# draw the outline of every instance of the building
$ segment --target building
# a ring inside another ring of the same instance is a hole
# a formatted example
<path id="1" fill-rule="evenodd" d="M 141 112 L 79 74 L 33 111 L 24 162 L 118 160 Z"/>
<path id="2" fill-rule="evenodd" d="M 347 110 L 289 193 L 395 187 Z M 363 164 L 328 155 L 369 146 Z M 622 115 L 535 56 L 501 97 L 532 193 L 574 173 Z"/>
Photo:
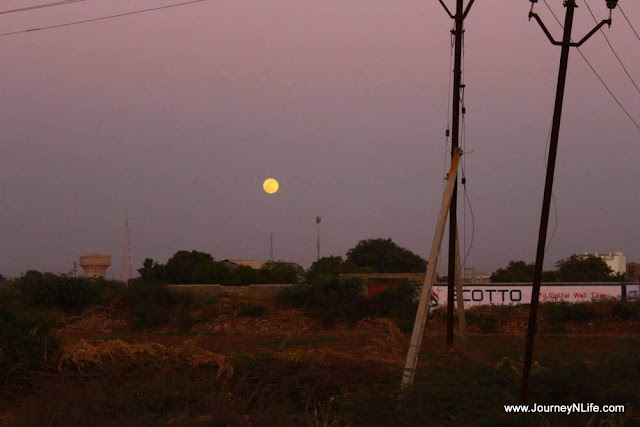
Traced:
<path id="1" fill-rule="evenodd" d="M 584 255 L 593 255 L 602 259 L 603 259 L 613 272 L 613 274 L 626 274 L 626 257 L 623 252 L 610 252 L 606 254 L 601 254 L 596 252 L 592 254 L 586 253 Z"/>
<path id="2" fill-rule="evenodd" d="M 244 260 L 240 259 L 234 260 L 228 259 L 223 261 L 233 266 L 246 266 L 254 269 L 259 270 L 262 268 L 263 264 L 264 263 L 256 260 Z"/>
<path id="3" fill-rule="evenodd" d="M 109 255 L 105 255 L 94 253 L 89 254 L 85 255 L 79 257 L 79 264 L 83 270 L 83 275 L 88 278 L 105 278 L 107 273 L 105 272 L 111 263 L 111 258 Z"/>
<path id="4" fill-rule="evenodd" d="M 626 266 L 626 281 L 633 282 L 640 282 L 640 264 L 638 263 L 628 263 Z"/>
<path id="5" fill-rule="evenodd" d="M 475 272 L 473 267 L 463 268 L 462 278 L 462 282 L 468 284 L 490 284 L 490 274 L 479 272 Z"/>

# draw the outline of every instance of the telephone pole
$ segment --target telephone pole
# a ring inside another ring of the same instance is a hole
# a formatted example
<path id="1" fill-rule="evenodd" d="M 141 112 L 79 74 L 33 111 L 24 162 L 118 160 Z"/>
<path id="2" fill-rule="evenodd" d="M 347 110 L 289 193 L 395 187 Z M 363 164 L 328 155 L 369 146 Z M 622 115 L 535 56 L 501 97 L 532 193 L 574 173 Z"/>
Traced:
<path id="1" fill-rule="evenodd" d="M 537 326 L 537 315 L 543 265 L 545 253 L 548 224 L 554 177 L 556 158 L 561 119 L 570 47 L 579 47 L 605 24 L 611 25 L 612 11 L 616 7 L 618 0 L 605 0 L 606 4 L 610 11 L 609 19 L 602 21 L 577 43 L 572 42 L 571 37 L 576 0 L 565 0 L 564 5 L 566 12 L 562 41 L 556 41 L 537 14 L 533 12 L 534 6 L 539 0 L 530 0 L 532 4 L 528 19 L 534 18 L 552 44 L 561 47 L 561 54 L 549 151 L 538 240 L 528 327 L 521 387 L 521 399 L 525 402 L 528 398 L 528 387 L 531 370 L 534 342 Z"/>
<path id="2" fill-rule="evenodd" d="M 459 146 L 462 79 L 462 51 L 464 32 L 464 21 L 475 0 L 470 0 L 465 9 L 463 0 L 456 0 L 456 11 L 453 15 L 443 1 L 438 0 L 455 23 L 452 31 L 455 41 L 453 80 L 452 113 L 452 123 L 451 136 L 452 140 L 451 155 L 452 159 Z M 449 212 L 449 233 L 447 287 L 447 336 L 446 340 L 448 345 L 453 346 L 454 307 L 456 272 L 456 251 L 457 229 L 457 190 L 458 182 L 456 177 Z"/>
<path id="3" fill-rule="evenodd" d="M 316 215 L 317 233 L 317 259 L 318 263 L 320 259 L 320 227 L 321 217 L 317 216 Z"/>

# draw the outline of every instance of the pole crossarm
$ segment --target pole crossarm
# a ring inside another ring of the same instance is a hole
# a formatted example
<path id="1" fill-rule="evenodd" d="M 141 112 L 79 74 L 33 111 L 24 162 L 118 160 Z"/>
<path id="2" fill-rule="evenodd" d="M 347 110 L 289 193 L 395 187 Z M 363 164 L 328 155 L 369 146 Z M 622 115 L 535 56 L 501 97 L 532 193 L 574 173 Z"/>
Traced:
<path id="1" fill-rule="evenodd" d="M 609 19 L 605 19 L 607 20 L 603 20 L 586 35 L 577 43 L 571 43 L 570 46 L 575 47 L 579 47 L 598 31 L 603 26 L 607 23 L 610 27 L 613 20 Z"/>
<path id="2" fill-rule="evenodd" d="M 541 28 L 549 40 L 553 45 L 562 46 L 564 42 L 555 40 L 537 13 L 531 12 L 529 14 L 529 19 L 534 18 Z M 579 47 L 583 44 L 592 36 L 603 26 L 606 24 L 610 26 L 612 22 L 611 18 L 603 20 L 586 35 L 577 43 L 571 42 L 568 46 L 575 47 Z"/>
<path id="3" fill-rule="evenodd" d="M 529 19 L 534 18 L 538 23 L 549 40 L 553 45 L 562 45 L 562 42 L 556 41 L 551 34 L 543 22 L 537 14 L 533 12 L 529 12 Z"/>
<path id="4" fill-rule="evenodd" d="M 455 17 L 450 11 L 446 5 L 443 1 L 444 0 L 439 0 L 440 3 L 443 7 L 447 13 L 450 17 L 451 19 L 455 19 Z"/>
<path id="5" fill-rule="evenodd" d="M 463 18 L 464 20 L 467 16 L 475 0 L 470 0 L 463 14 L 462 20 Z"/>
<path id="6" fill-rule="evenodd" d="M 464 20 L 468 14 L 475 0 L 470 0 L 467 6 L 462 14 L 462 19 Z M 445 10 L 450 17 L 452 19 L 456 19 L 457 15 L 452 14 L 449 9 L 443 1 L 444 0 L 438 0 Z"/>

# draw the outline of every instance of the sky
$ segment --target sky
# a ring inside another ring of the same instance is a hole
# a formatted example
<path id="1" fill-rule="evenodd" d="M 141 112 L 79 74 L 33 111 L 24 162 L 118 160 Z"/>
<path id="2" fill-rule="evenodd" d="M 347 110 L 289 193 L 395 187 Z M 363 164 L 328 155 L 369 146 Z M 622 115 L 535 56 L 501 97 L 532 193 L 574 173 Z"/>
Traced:
<path id="1" fill-rule="evenodd" d="M 316 259 L 316 216 L 321 216 L 321 255 L 342 255 L 362 239 L 387 237 L 427 259 L 441 202 L 446 157 L 452 22 L 437 1 L 399 0 L 212 0 L 192 5 L 56 29 L 0 37 L 2 68 L 0 75 L 0 274 L 13 277 L 28 269 L 69 272 L 80 255 L 95 252 L 112 255 L 111 275 L 119 276 L 124 238 L 123 221 L 129 217 L 133 271 L 148 257 L 163 263 L 177 250 L 208 251 L 216 259 L 269 259 L 269 234 L 273 233 L 275 258 L 308 266 Z M 546 143 L 552 116 L 560 48 L 551 45 L 535 22 L 527 20 L 528 1 L 476 1 L 465 23 L 465 168 L 468 200 L 459 198 L 461 245 L 470 249 L 465 265 L 489 273 L 515 259 L 534 261 L 544 183 Z M 640 134 L 574 49 L 570 58 L 554 190 L 557 209 L 552 213 L 550 229 L 557 228 L 546 255 L 546 268 L 574 253 L 624 251 L 628 261 L 640 261 L 638 222 L 640 215 Z M 165 0 L 89 0 L 77 3 L 0 16 L 1 33 L 71 22 L 181 2 Z M 640 121 L 640 96 L 599 33 L 581 49 L 633 117 Z M 604 30 L 635 81 L 640 82 L 640 42 L 618 10 L 611 28 Z M 575 40 L 590 30 L 595 23 L 581 0 L 576 13 Z M 640 3 L 619 0 L 630 20 L 640 31 Z M 562 32 L 542 1 L 535 8 L 557 39 Z M 4 0 L 2 10 L 41 4 L 45 0 Z M 279 193 L 266 195 L 261 182 L 270 176 L 280 180 Z M 604 1 L 588 0 L 598 20 L 607 17 Z M 562 0 L 547 0 L 559 16 L 564 16 Z"/>

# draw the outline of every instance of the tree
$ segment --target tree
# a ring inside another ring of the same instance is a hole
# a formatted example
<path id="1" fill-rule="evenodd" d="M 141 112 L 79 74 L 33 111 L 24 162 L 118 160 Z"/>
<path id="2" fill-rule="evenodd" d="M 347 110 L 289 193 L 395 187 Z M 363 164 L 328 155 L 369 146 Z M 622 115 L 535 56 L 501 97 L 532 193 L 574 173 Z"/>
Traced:
<path id="1" fill-rule="evenodd" d="M 308 280 L 313 281 L 320 277 L 338 277 L 342 272 L 343 264 L 344 262 L 341 256 L 330 256 L 326 257 L 323 257 L 313 263 L 307 273 Z"/>
<path id="2" fill-rule="evenodd" d="M 140 275 L 139 281 L 150 282 L 165 282 L 165 266 L 157 263 L 152 258 L 146 258 L 143 263 L 143 267 L 137 270 Z"/>
<path id="3" fill-rule="evenodd" d="M 532 282 L 533 280 L 535 266 L 533 263 L 528 264 L 523 261 L 510 261 L 507 267 L 496 270 L 490 277 L 490 281 L 496 283 Z M 552 282 L 557 281 L 556 272 L 554 271 L 543 271 L 541 279 L 542 282 Z"/>
<path id="4" fill-rule="evenodd" d="M 493 273 L 490 278 L 491 282 L 528 282 L 533 280 L 534 270 L 534 264 L 528 264 L 523 261 L 510 261 L 506 268 L 500 268 Z"/>
<path id="5" fill-rule="evenodd" d="M 559 281 L 575 282 L 598 281 L 611 281 L 617 278 L 611 269 L 602 258 L 592 255 L 582 255 L 574 254 L 568 258 L 560 260 L 556 264 L 557 269 L 556 273 Z"/>
<path id="6" fill-rule="evenodd" d="M 213 258 L 210 254 L 193 250 L 191 252 L 182 250 L 175 253 L 167 262 L 165 266 L 165 277 L 168 282 L 173 283 L 189 284 L 194 282 L 195 277 L 194 273 L 198 268 L 202 268 L 202 266 L 213 262 Z"/>
<path id="7" fill-rule="evenodd" d="M 348 251 L 346 257 L 346 262 L 350 262 L 358 268 L 368 267 L 379 273 L 416 273 L 425 271 L 427 262 L 422 258 L 409 250 L 399 246 L 389 238 L 385 239 L 374 239 L 362 240 L 353 248 Z"/>
<path id="8" fill-rule="evenodd" d="M 277 261 L 271 261 L 263 264 L 260 270 L 259 275 L 261 283 L 266 284 L 280 284 L 284 283 L 289 284 L 296 284 L 301 282 L 304 277 L 304 270 L 299 264 Z"/>
<path id="9" fill-rule="evenodd" d="M 1 274 L 0 275 L 0 282 L 2 282 L 6 281 L 5 277 Z"/>

